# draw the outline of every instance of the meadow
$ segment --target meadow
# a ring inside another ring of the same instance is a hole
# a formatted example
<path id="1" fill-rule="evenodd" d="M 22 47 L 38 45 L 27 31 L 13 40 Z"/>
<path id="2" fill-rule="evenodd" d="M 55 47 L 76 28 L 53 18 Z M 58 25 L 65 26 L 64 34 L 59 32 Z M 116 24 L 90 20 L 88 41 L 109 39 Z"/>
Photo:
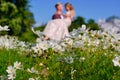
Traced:
<path id="1" fill-rule="evenodd" d="M 18 40 L 18 38 L 14 36 L 12 36 L 4 35 L 0 36 L 0 79 L 3 80 L 9 80 L 7 79 L 14 80 L 120 80 L 120 33 L 117 32 L 113 29 L 108 29 L 108 31 L 100 30 L 90 30 L 86 28 L 86 25 L 82 25 L 81 27 L 70 32 L 70 36 L 69 37 L 65 37 L 61 42 L 53 41 L 55 40 L 43 41 L 42 39 L 43 35 L 42 32 L 38 31 L 34 31 L 34 29 L 32 29 L 33 33 L 37 35 L 36 42 L 34 43 L 27 42 Z M 9 30 L 7 26 L 1 27 L 0 25 L 0 32 Z"/>

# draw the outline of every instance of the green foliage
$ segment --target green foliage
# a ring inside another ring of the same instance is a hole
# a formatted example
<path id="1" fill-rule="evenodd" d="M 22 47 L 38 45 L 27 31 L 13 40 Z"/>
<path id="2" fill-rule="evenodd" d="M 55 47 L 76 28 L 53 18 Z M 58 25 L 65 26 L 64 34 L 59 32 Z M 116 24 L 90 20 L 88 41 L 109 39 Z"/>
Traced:
<path id="1" fill-rule="evenodd" d="M 28 30 L 28 31 L 23 33 L 23 34 L 18 37 L 20 39 L 18 40 L 29 42 L 35 42 L 35 41 L 38 36 L 34 34 L 31 30 L 32 29 Z"/>
<path id="2" fill-rule="evenodd" d="M 86 19 L 80 16 L 78 16 L 74 21 L 74 23 L 81 25 L 86 23 L 85 20 Z"/>
<path id="3" fill-rule="evenodd" d="M 100 28 L 96 22 L 95 24 L 95 21 L 93 19 L 89 19 L 87 23 L 88 28 L 90 28 L 90 30 L 100 30 Z"/>
<path id="4" fill-rule="evenodd" d="M 80 16 L 78 16 L 72 23 L 70 27 L 69 26 L 69 31 L 72 31 L 73 29 L 77 29 L 79 26 L 80 28 L 82 24 L 86 24 L 84 18 Z"/>
<path id="5" fill-rule="evenodd" d="M 101 48 L 96 49 L 96 51 L 94 52 L 92 52 L 93 47 L 89 47 L 84 49 L 77 48 L 79 49 L 73 49 L 72 51 L 66 50 L 63 54 L 59 54 L 55 52 L 51 49 L 50 49 L 42 56 L 40 58 L 38 57 L 35 58 L 30 55 L 29 56 L 23 53 L 22 54 L 18 54 L 19 51 L 13 50 L 5 50 L 7 49 L 0 50 L 0 66 L 1 70 L 0 71 L 0 75 L 4 75 L 3 74 L 7 75 L 6 70 L 8 65 L 14 65 L 12 64 L 16 61 L 22 62 L 23 68 L 24 69 L 20 71 L 19 69 L 17 72 L 16 79 L 14 80 L 27 80 L 32 77 L 33 78 L 40 77 L 41 79 L 42 80 L 57 80 L 55 79 L 62 80 L 72 80 L 70 79 L 77 80 L 104 80 L 102 79 L 109 80 L 119 80 L 120 78 L 120 71 L 119 67 L 114 67 L 112 60 L 114 58 L 114 54 L 119 53 L 117 52 L 113 52 L 110 50 L 105 50 Z M 29 68 L 33 67 L 40 72 L 37 75 L 27 72 L 27 68 Z M 73 58 L 73 63 L 67 63 L 65 60 L 66 57 L 70 57 L 69 56 Z M 85 60 L 82 59 L 84 56 Z"/>
<path id="6" fill-rule="evenodd" d="M 29 10 L 28 0 L 3 0 L 1 1 L 0 10 L 0 25 L 5 26 L 3 25 L 8 25 L 10 27 L 10 31 L 9 34 L 12 35 L 19 35 L 23 33 L 24 32 L 28 31 L 33 23 L 34 23 L 33 15 Z"/>
<path id="7" fill-rule="evenodd" d="M 72 23 L 70 27 L 69 26 L 69 31 L 73 31 L 71 30 L 76 29 L 79 27 L 82 27 L 80 26 L 84 24 L 88 26 L 87 28 L 89 28 L 91 30 L 99 30 L 100 28 L 96 22 L 92 19 L 89 19 L 87 23 L 84 18 L 80 16 L 78 16 Z"/>
<path id="8" fill-rule="evenodd" d="M 0 6 L 0 16 L 1 14 L 0 19 L 0 23 L 2 26 L 7 25 L 9 25 L 12 30 L 12 32 L 18 34 L 20 27 L 19 23 L 20 23 L 19 17 L 18 19 L 16 16 L 16 15 L 18 12 L 17 7 L 13 4 L 9 2 L 4 2 L 6 3 L 2 3 Z"/>
<path id="9" fill-rule="evenodd" d="M 43 31 L 45 27 L 46 23 L 45 25 L 43 25 L 39 27 L 36 27 L 33 29 Z"/>
<path id="10" fill-rule="evenodd" d="M 0 59 L 0 75 L 6 75 L 4 74 L 8 75 L 7 74 L 6 70 L 8 65 L 13 65 L 15 61 L 24 62 L 22 64 L 24 65 L 24 69 L 26 69 L 30 67 L 30 66 L 34 66 L 36 63 L 36 59 L 32 58 L 33 57 L 29 58 L 25 55 L 27 54 L 23 54 L 21 55 L 17 53 L 20 51 L 14 50 L 9 50 L 3 49 L 1 50 L 0 48 L 0 56 L 1 54 Z M 28 71 L 17 71 L 17 75 L 18 75 L 16 80 L 22 80 L 27 79 L 31 76 L 33 75 L 26 72 Z"/>
<path id="11" fill-rule="evenodd" d="M 18 35 L 19 40 L 30 42 L 36 42 L 36 38 L 39 37 L 33 33 L 31 29 L 29 29 L 29 30 L 25 32 L 19 36 Z M 41 25 L 43 26 L 33 28 L 36 30 L 34 31 L 38 30 L 43 31 L 45 27 L 45 25 Z"/>

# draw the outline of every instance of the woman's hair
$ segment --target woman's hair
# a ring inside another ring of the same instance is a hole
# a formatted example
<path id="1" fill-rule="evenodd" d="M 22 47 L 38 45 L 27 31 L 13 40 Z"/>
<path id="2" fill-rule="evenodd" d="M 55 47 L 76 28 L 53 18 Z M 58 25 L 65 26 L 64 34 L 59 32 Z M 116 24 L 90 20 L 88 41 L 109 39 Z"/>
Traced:
<path id="1" fill-rule="evenodd" d="M 74 7 L 72 5 L 72 3 L 71 5 L 68 1 L 65 5 L 65 7 L 69 7 L 71 9 L 69 10 L 74 10 Z"/>

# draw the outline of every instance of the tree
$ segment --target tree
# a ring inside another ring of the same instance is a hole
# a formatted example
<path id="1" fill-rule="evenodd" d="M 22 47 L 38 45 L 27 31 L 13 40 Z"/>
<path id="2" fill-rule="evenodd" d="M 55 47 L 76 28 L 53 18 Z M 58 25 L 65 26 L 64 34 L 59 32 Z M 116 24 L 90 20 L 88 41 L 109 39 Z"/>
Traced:
<path id="1" fill-rule="evenodd" d="M 120 17 L 116 16 L 111 16 L 107 18 L 106 21 L 106 22 L 110 22 L 113 23 L 114 21 L 114 19 L 120 19 Z"/>
<path id="2" fill-rule="evenodd" d="M 10 27 L 10 31 L 9 34 L 12 35 L 20 35 L 27 31 L 29 31 L 31 26 L 34 22 L 33 14 L 32 14 L 29 9 L 30 5 L 29 7 L 28 2 L 30 1 L 26 0 L 1 0 L 0 3 L 1 4 L 0 7 L 0 25 L 5 26 L 3 25 L 8 25 Z"/>
<path id="3" fill-rule="evenodd" d="M 79 16 L 74 20 L 74 24 L 75 23 L 80 25 L 85 24 L 85 18 L 84 18 L 80 16 Z"/>
<path id="4" fill-rule="evenodd" d="M 90 19 L 87 21 L 87 25 L 90 30 L 99 30 L 100 28 L 96 22 L 92 19 Z"/>
<path id="5" fill-rule="evenodd" d="M 86 24 L 85 21 L 85 19 L 83 17 L 79 16 L 72 22 L 72 23 L 70 27 L 69 26 L 69 31 L 73 31 L 71 30 L 76 29 L 79 27 L 81 27 L 82 24 Z"/>
<path id="6" fill-rule="evenodd" d="M 86 22 L 84 18 L 80 16 L 78 16 L 72 23 L 70 27 L 69 26 L 69 31 L 73 31 L 71 30 L 76 29 L 79 27 L 82 27 L 80 26 L 84 24 L 88 26 L 86 27 L 89 28 L 91 30 L 99 30 L 100 28 L 96 22 L 92 19 L 90 19 Z"/>

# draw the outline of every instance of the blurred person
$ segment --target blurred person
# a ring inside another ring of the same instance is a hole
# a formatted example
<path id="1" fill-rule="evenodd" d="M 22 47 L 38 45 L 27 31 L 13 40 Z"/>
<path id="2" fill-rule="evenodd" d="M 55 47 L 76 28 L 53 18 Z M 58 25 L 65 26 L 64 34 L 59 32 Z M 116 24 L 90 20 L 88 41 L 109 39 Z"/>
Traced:
<path id="1" fill-rule="evenodd" d="M 57 12 L 60 13 L 59 17 L 58 16 L 56 17 L 55 18 L 53 14 L 53 20 L 49 21 L 45 28 L 43 32 L 44 36 L 44 40 L 49 40 L 50 39 L 58 41 L 62 41 L 60 40 L 62 39 L 66 36 L 69 36 L 69 32 L 68 29 L 71 24 L 72 21 L 74 17 L 75 12 L 73 7 L 72 4 L 68 3 L 65 4 L 66 14 L 62 14 L 61 11 L 62 11 L 62 7 L 59 6 L 59 10 L 61 10 Z M 62 15 L 64 18 L 61 18 L 60 16 Z"/>

